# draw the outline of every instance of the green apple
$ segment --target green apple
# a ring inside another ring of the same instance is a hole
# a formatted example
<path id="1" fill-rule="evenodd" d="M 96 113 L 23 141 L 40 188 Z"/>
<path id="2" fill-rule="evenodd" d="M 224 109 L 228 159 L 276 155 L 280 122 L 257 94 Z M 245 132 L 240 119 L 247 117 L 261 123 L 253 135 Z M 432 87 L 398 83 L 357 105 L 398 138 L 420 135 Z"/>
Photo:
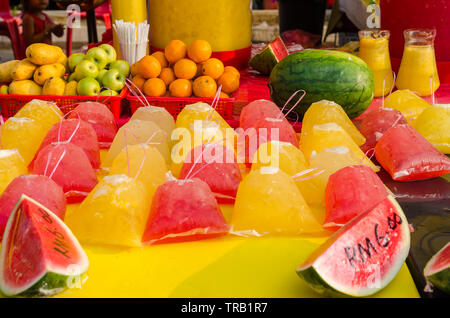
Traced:
<path id="1" fill-rule="evenodd" d="M 89 77 L 85 77 L 78 82 L 77 87 L 77 94 L 79 95 L 83 95 L 94 96 L 99 94 L 100 90 L 100 85 L 95 78 Z"/>
<path id="2" fill-rule="evenodd" d="M 101 96 L 115 96 L 119 95 L 117 91 L 116 91 L 105 89 L 106 90 L 102 90 L 100 93 Z"/>
<path id="3" fill-rule="evenodd" d="M 128 62 L 124 60 L 117 60 L 113 62 L 112 62 L 109 67 L 110 70 L 115 69 L 119 70 L 120 73 L 126 77 L 128 77 L 130 73 L 130 66 Z"/>
<path id="4" fill-rule="evenodd" d="M 0 88 L 0 94 L 8 94 L 8 86 L 6 85 L 2 85 Z"/>
<path id="5" fill-rule="evenodd" d="M 70 56 L 68 59 L 68 64 L 70 72 L 73 72 L 78 64 L 85 59 L 85 54 L 81 53 L 75 53 L 71 55 Z"/>
<path id="6" fill-rule="evenodd" d="M 103 82 L 103 78 L 106 72 L 108 72 L 108 70 L 107 69 L 104 69 L 100 70 L 97 77 L 96 78 L 96 79 L 102 87 L 103 84 L 104 86 Z"/>
<path id="7" fill-rule="evenodd" d="M 95 79 L 98 75 L 98 69 L 97 65 L 93 62 L 85 59 L 78 64 L 75 69 L 75 75 L 77 80 L 80 80 L 86 77 L 91 77 Z"/>
<path id="8" fill-rule="evenodd" d="M 71 73 L 68 77 L 67 82 L 73 81 L 77 81 L 76 73 Z"/>
<path id="9" fill-rule="evenodd" d="M 97 64 L 98 69 L 100 70 L 104 69 L 109 62 L 109 59 L 107 53 L 102 49 L 98 47 L 93 47 L 95 48 L 92 48 L 87 51 L 85 59 L 91 60 L 92 61 Z"/>
<path id="10" fill-rule="evenodd" d="M 100 45 L 99 48 L 103 49 L 106 53 L 108 57 L 108 64 L 114 62 L 117 58 L 116 50 L 115 50 L 113 46 L 110 45 L 105 43 L 105 44 Z"/>
<path id="11" fill-rule="evenodd" d="M 104 75 L 102 79 L 102 85 L 112 90 L 117 91 L 121 90 L 125 85 L 125 76 L 117 69 L 109 69 Z"/>

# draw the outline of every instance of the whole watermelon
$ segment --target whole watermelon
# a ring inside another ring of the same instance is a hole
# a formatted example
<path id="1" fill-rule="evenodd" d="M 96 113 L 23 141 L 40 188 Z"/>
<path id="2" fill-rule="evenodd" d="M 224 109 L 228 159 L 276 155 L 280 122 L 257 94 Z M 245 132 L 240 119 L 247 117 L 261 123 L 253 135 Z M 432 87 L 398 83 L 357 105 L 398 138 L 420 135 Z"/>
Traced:
<path id="1" fill-rule="evenodd" d="M 270 76 L 269 85 L 271 98 L 281 109 L 295 91 L 302 89 L 306 91 L 306 95 L 294 110 L 302 117 L 310 105 L 314 102 L 325 100 L 333 101 L 342 106 L 350 118 L 355 118 L 365 111 L 372 102 L 374 89 L 373 73 L 364 61 L 351 54 L 339 51 L 329 50 L 312 49 L 298 52 L 290 55 L 281 60 L 273 69 Z M 286 107 L 290 109 L 302 94 L 297 94 Z"/>

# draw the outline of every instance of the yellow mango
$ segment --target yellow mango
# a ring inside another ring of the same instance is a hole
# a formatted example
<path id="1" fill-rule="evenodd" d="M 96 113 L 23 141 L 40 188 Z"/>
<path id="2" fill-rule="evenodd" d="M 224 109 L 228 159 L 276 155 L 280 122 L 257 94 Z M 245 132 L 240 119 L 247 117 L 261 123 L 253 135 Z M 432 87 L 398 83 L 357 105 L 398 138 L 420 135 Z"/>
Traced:
<path id="1" fill-rule="evenodd" d="M 57 63 L 62 64 L 64 67 L 65 68 L 65 72 L 69 72 L 68 62 L 68 58 L 67 57 L 63 52 L 60 57 L 57 61 Z"/>
<path id="2" fill-rule="evenodd" d="M 22 80 L 20 81 L 13 81 L 9 86 L 9 94 L 26 95 L 41 95 L 42 93 L 42 87 L 35 83 L 34 81 L 30 80 Z"/>
<path id="3" fill-rule="evenodd" d="M 64 95 L 77 95 L 77 84 L 79 84 L 75 81 L 71 81 L 66 84 L 64 92 Z"/>
<path id="4" fill-rule="evenodd" d="M 60 59 L 63 52 L 61 48 L 57 46 L 45 44 L 46 43 L 34 43 L 27 47 L 26 51 L 26 55 L 29 60 L 33 63 L 38 65 L 42 65 L 56 63 Z"/>
<path id="5" fill-rule="evenodd" d="M 21 61 L 19 60 L 10 60 L 12 61 L 5 62 L 0 64 L 0 83 L 8 83 L 12 81 L 13 80 L 12 75 L 12 70 L 15 66 L 17 64 Z"/>
<path id="6" fill-rule="evenodd" d="M 50 78 L 53 77 L 63 77 L 65 73 L 65 68 L 62 64 L 58 63 L 53 63 L 51 64 L 43 65 L 37 68 L 34 74 L 33 78 L 36 83 L 40 85 L 44 85 L 45 81 Z"/>
<path id="7" fill-rule="evenodd" d="M 64 95 L 65 88 L 66 84 L 62 78 L 58 77 L 50 77 L 50 78 L 46 80 L 43 87 L 42 92 L 43 95 Z"/>
<path id="8" fill-rule="evenodd" d="M 12 68 L 11 72 L 11 76 L 13 80 L 23 80 L 32 79 L 34 73 L 37 68 L 37 65 L 33 64 L 30 60 L 26 59 L 23 59 Z"/>

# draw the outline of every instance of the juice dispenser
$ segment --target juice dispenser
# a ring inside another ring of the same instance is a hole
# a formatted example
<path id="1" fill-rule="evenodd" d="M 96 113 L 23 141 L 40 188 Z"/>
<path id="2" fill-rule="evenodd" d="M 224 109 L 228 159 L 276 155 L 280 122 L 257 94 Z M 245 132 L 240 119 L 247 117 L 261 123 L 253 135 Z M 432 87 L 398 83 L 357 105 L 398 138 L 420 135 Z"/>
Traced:
<path id="1" fill-rule="evenodd" d="M 208 41 L 211 45 L 213 50 L 213 56 L 222 60 L 225 65 L 231 65 L 241 69 L 246 67 L 250 58 L 252 25 L 251 16 L 251 0 L 149 0 L 149 11 L 151 51 L 161 50 L 173 39 L 182 40 L 188 46 L 195 40 L 200 39 Z"/>

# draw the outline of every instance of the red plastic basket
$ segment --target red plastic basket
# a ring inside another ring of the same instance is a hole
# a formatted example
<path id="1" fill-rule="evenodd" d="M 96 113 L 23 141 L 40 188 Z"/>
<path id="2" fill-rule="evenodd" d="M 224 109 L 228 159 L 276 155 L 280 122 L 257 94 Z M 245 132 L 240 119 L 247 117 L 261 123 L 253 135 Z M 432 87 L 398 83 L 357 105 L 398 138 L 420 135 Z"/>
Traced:
<path id="1" fill-rule="evenodd" d="M 153 106 L 163 107 L 176 119 L 177 116 L 186 105 L 193 104 L 199 102 L 204 102 L 210 104 L 213 102 L 213 98 L 208 98 L 188 97 L 184 98 L 174 97 L 146 97 L 145 98 L 150 105 Z M 217 104 L 216 111 L 226 120 L 233 119 L 233 109 L 235 101 L 236 101 L 237 91 L 233 93 L 233 97 L 227 98 L 220 98 Z M 140 107 L 147 106 L 146 104 L 144 105 L 141 101 L 145 103 L 143 95 L 138 98 L 129 92 L 126 98 L 129 102 L 131 111 L 133 113 Z"/>
<path id="2" fill-rule="evenodd" d="M 126 96 L 128 90 L 125 86 L 119 95 L 115 96 L 83 96 L 79 95 L 75 96 L 63 95 L 28 95 L 0 94 L 0 101 L 1 113 L 4 118 L 8 118 L 13 116 L 27 103 L 34 99 L 49 101 L 56 103 L 61 109 L 64 114 L 74 109 L 77 103 L 89 101 L 97 101 L 106 105 L 112 112 L 117 121 L 120 117 L 123 98 Z"/>

